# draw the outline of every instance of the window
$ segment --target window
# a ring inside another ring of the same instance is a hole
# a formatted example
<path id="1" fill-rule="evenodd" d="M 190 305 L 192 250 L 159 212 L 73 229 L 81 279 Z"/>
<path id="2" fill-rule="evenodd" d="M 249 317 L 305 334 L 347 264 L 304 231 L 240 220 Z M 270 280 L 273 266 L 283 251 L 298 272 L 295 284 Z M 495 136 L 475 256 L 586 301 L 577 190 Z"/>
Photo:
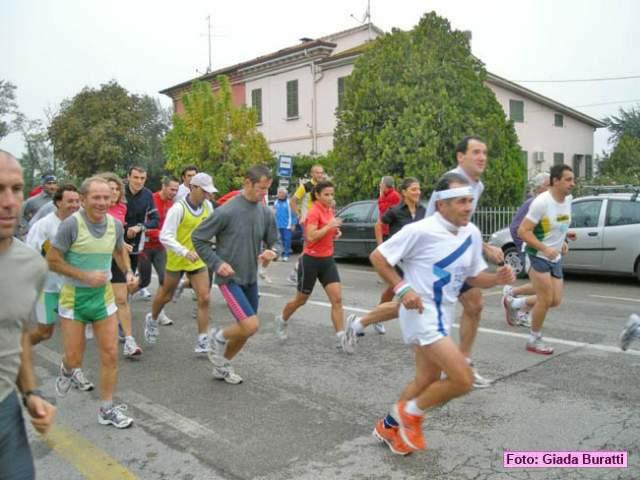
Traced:
<path id="1" fill-rule="evenodd" d="M 640 224 L 640 202 L 624 200 L 609 200 L 608 205 L 608 209 L 605 226 L 618 226 L 636 224 Z"/>
<path id="2" fill-rule="evenodd" d="M 509 100 L 510 114 L 510 119 L 514 122 L 524 122 L 524 102 L 517 100 Z"/>
<path id="3" fill-rule="evenodd" d="M 559 127 L 563 127 L 563 115 L 561 114 L 555 113 L 554 116 L 554 126 Z"/>
<path id="4" fill-rule="evenodd" d="M 593 167 L 592 156 L 590 155 L 585 155 L 585 178 L 590 180 L 593 176 Z"/>
<path id="5" fill-rule="evenodd" d="M 292 119 L 297 118 L 299 114 L 298 105 L 298 80 L 292 80 L 287 82 L 286 86 L 287 94 L 287 118 Z"/>
<path id="6" fill-rule="evenodd" d="M 573 166 L 574 178 L 578 179 L 581 175 L 581 167 L 583 156 L 584 155 L 581 155 L 575 154 L 573 158 Z"/>
<path id="7" fill-rule="evenodd" d="M 570 228 L 593 228 L 598 226 L 599 217 L 602 204 L 602 200 L 591 200 L 587 201 L 575 202 L 572 205 L 572 218 Z"/>
<path id="8" fill-rule="evenodd" d="M 340 77 L 337 79 L 338 97 L 338 101 L 337 103 L 338 109 L 341 109 L 342 107 L 344 93 L 344 89 L 345 81 L 346 77 Z"/>
<path id="9" fill-rule="evenodd" d="M 345 224 L 361 223 L 365 223 L 369 220 L 370 214 L 372 207 L 372 203 L 367 202 L 365 203 L 359 203 L 351 206 L 346 209 L 339 214 L 339 216 Z"/>
<path id="10" fill-rule="evenodd" d="M 262 125 L 262 93 L 261 89 L 253 89 L 251 92 L 251 103 L 252 107 L 256 110 L 257 116 L 257 123 Z"/>
<path id="11" fill-rule="evenodd" d="M 564 153 L 562 153 L 554 152 L 553 157 L 553 161 L 554 165 L 559 165 L 564 164 Z"/>

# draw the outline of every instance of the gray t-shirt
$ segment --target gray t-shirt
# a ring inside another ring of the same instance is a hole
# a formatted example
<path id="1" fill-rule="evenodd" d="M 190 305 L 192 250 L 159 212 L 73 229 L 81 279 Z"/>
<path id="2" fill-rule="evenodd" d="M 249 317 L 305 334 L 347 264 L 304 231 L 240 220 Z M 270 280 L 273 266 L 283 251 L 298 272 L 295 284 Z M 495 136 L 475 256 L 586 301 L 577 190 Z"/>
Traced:
<path id="1" fill-rule="evenodd" d="M 0 253 L 0 314 L 0 403 L 16 388 L 16 381 L 21 361 L 21 337 L 24 330 L 28 329 L 33 308 L 43 289 L 47 272 L 47 266 L 45 260 L 35 251 L 17 239 L 13 239 L 12 243 L 7 251 Z"/>
<path id="2" fill-rule="evenodd" d="M 53 202 L 54 201 L 50 201 L 46 203 L 41 207 L 38 210 L 28 223 L 28 229 L 30 230 L 36 222 L 48 215 L 48 214 L 57 210 Z"/>
<path id="3" fill-rule="evenodd" d="M 266 248 L 281 252 L 274 214 L 270 209 L 261 203 L 250 202 L 243 195 L 239 194 L 219 208 L 199 225 L 192 235 L 193 244 L 200 258 L 215 272 L 222 263 L 226 262 L 234 269 L 235 273 L 232 277 L 215 276 L 215 284 L 223 284 L 232 281 L 240 285 L 245 285 L 257 282 L 257 258 L 263 247 L 263 242 Z M 216 251 L 212 250 L 211 244 L 215 236 Z"/>
<path id="4" fill-rule="evenodd" d="M 52 246 L 63 253 L 66 253 L 77 238 L 78 232 L 78 224 L 73 214 L 60 223 L 55 240 L 52 242 Z M 92 223 L 88 218 L 84 210 L 79 211 L 88 227 L 90 234 L 96 238 L 100 238 L 105 234 L 107 227 L 107 220 L 106 215 L 101 223 Z M 115 221 L 116 245 L 116 249 L 121 248 L 124 242 L 124 232 L 122 224 L 119 221 Z"/>

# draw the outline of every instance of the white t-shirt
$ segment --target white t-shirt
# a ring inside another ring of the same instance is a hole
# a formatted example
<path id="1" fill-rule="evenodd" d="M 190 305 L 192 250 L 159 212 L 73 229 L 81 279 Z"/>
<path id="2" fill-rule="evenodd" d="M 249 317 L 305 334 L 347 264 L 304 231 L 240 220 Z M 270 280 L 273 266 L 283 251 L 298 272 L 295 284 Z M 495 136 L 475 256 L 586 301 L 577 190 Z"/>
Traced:
<path id="1" fill-rule="evenodd" d="M 475 181 L 468 176 L 464 170 L 460 166 L 455 168 L 446 173 L 456 173 L 461 175 L 468 180 L 470 186 L 472 190 L 474 199 L 473 202 L 472 215 L 474 214 L 478 203 L 482 194 L 484 190 L 484 186 L 482 181 Z M 429 200 L 426 213 L 426 217 L 433 215 L 436 211 L 436 203 L 433 193 Z"/>
<path id="2" fill-rule="evenodd" d="M 537 196 L 533 201 L 525 218 L 534 223 L 534 227 L 533 232 L 535 237 L 546 246 L 560 250 L 564 241 L 571 222 L 571 211 L 572 195 L 567 196 L 562 203 L 558 203 L 552 196 L 550 190 Z M 561 254 L 554 259 L 548 259 L 543 253 L 526 244 L 525 251 L 527 254 L 551 261 L 556 262 L 560 260 Z"/>
<path id="3" fill-rule="evenodd" d="M 395 235 L 378 247 L 378 251 L 382 254 L 390 265 L 395 266 L 401 261 L 405 279 L 416 293 L 426 302 L 455 305 L 458 299 L 459 291 L 467 277 L 473 277 L 488 268 L 482 256 L 482 237 L 477 227 L 471 223 L 459 229 L 457 234 L 451 233 L 447 228 L 448 223 L 438 212 L 432 216 L 406 226 Z"/>
<path id="4" fill-rule="evenodd" d="M 45 256 L 51 244 L 55 238 L 61 221 L 55 212 L 51 212 L 33 224 L 28 233 L 25 243 L 39 253 Z M 44 291 L 51 293 L 58 293 L 63 285 L 63 278 L 59 275 L 49 270 L 45 284 Z"/>
<path id="5" fill-rule="evenodd" d="M 174 203 L 186 197 L 190 191 L 190 188 L 182 183 L 178 186 L 178 190 L 174 200 Z"/>

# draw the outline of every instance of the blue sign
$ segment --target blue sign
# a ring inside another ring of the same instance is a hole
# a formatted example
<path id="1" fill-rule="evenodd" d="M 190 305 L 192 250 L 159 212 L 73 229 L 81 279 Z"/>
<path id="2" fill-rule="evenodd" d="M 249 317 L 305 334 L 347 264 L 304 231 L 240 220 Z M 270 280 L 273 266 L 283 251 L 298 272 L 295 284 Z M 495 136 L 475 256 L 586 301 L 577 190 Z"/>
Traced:
<path id="1" fill-rule="evenodd" d="M 284 155 L 280 155 L 278 159 L 278 164 L 277 175 L 280 177 L 286 177 L 288 178 L 292 176 L 293 160 L 293 156 Z"/>

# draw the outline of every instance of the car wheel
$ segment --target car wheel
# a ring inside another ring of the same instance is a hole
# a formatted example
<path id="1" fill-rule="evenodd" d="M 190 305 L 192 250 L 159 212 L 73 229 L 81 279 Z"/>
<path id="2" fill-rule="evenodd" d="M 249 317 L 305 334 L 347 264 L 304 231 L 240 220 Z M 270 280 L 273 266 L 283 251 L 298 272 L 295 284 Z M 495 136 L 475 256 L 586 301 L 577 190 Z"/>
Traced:
<path id="1" fill-rule="evenodd" d="M 637 281 L 640 282 L 640 259 L 639 257 L 636 261 L 635 273 Z"/>
<path id="2" fill-rule="evenodd" d="M 526 274 L 523 263 L 523 258 L 516 248 L 515 246 L 510 246 L 504 249 L 504 254 L 505 264 L 511 266 L 515 273 L 517 278 L 525 278 Z"/>

